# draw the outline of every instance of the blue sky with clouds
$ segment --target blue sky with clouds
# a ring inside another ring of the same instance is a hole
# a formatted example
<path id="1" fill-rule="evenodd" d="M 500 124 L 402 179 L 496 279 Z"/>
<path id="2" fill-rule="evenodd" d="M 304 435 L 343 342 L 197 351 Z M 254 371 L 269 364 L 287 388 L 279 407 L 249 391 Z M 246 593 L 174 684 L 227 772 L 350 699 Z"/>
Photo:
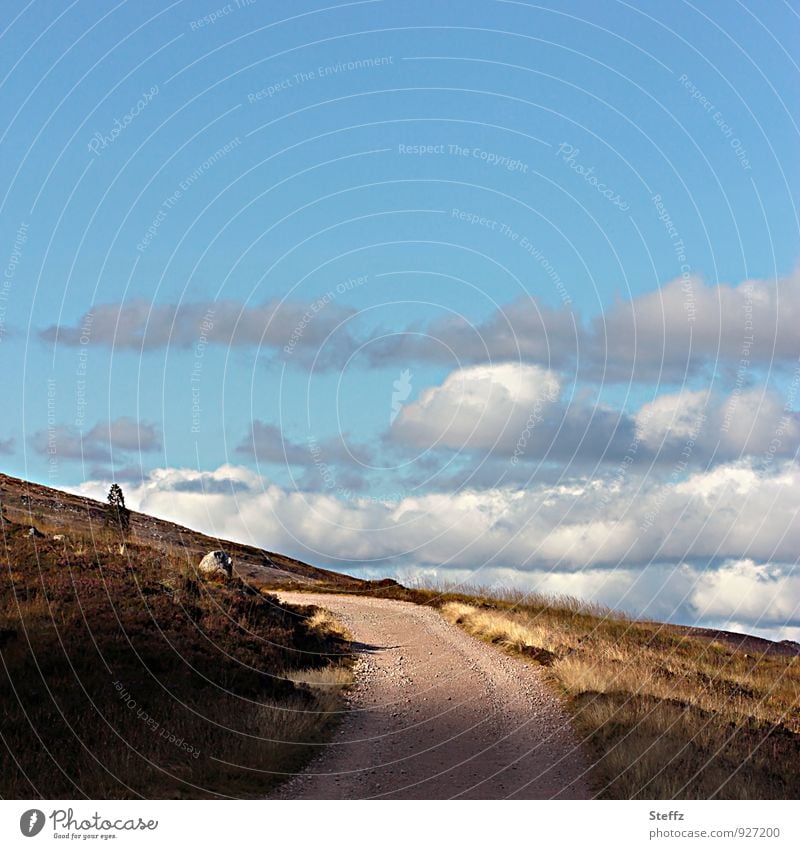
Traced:
<path id="1" fill-rule="evenodd" d="M 7 408 L 0 440 L 4 471 L 46 483 L 100 494 L 115 477 L 143 509 L 350 571 L 533 586 L 598 598 L 637 612 L 793 636 L 798 633 L 798 479 L 800 352 L 798 57 L 800 10 L 796 3 L 514 2 L 422 3 L 96 2 L 5 3 L 0 24 L 3 44 L 0 224 L 3 232 L 0 343 Z"/>

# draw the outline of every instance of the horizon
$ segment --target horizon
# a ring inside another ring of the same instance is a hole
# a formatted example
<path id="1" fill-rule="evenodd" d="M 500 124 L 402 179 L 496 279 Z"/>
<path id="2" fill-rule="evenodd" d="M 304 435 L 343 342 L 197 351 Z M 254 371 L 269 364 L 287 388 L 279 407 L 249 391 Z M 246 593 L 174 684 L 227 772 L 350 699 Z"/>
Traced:
<path id="1" fill-rule="evenodd" d="M 480 596 L 483 592 L 489 597 L 493 594 L 511 590 L 517 590 L 529 597 L 538 596 L 553 600 L 564 598 L 570 598 L 585 604 L 601 603 L 595 599 L 548 591 L 546 585 L 534 590 L 501 582 L 484 585 L 457 581 L 447 584 L 437 583 L 435 577 L 419 577 L 410 579 L 409 587 L 428 589 L 441 592 L 458 591 L 469 593 L 474 590 Z M 180 524 L 170 517 L 147 513 L 134 509 L 133 512 L 161 521 L 172 522 L 192 532 L 204 534 L 214 539 L 221 545 L 228 543 L 248 545 L 265 551 L 292 556 L 291 552 L 279 551 L 256 545 L 251 541 L 234 537 L 226 538 L 209 533 L 201 528 Z M 652 619 L 635 614 L 621 607 L 608 606 L 608 610 L 612 613 L 631 617 L 632 621 L 653 622 L 660 624 L 700 627 L 697 623 Z M 16 480 L 53 489 L 72 495 L 77 495 L 93 500 L 102 507 L 107 501 L 100 492 L 97 496 L 88 495 L 81 488 L 75 487 L 64 489 L 53 487 L 39 481 Z M 778 642 L 799 642 L 773 633 L 769 630 L 761 632 L 756 628 L 752 632 L 736 631 L 731 632 Z M 382 573 L 356 575 L 354 571 L 341 570 L 341 574 L 370 579 L 389 577 Z M 309 563 L 311 567 L 321 564 Z M 727 629 L 708 628 L 722 631 Z"/>

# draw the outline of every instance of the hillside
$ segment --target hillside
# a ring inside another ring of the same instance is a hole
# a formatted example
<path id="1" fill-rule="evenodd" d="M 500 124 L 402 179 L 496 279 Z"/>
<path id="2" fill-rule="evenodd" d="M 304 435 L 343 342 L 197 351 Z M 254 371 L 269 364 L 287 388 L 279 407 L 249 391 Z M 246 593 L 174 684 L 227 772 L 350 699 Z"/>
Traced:
<path id="1" fill-rule="evenodd" d="M 221 544 L 235 559 L 238 571 L 231 579 L 202 579 L 195 568 L 200 556 L 222 543 L 169 523 L 135 513 L 129 538 L 104 525 L 101 504 L 3 476 L 0 480 L 3 579 L 0 583 L 0 796 L 6 798 L 260 797 L 277 781 L 301 767 L 330 736 L 342 707 L 341 690 L 350 680 L 349 643 L 328 616 L 312 608 L 282 604 L 264 588 L 279 575 L 291 574 L 296 581 L 334 580 L 351 587 L 355 582 L 278 555 L 230 543 Z"/>
<path id="2" fill-rule="evenodd" d="M 243 579 L 250 579 L 266 586 L 284 584 L 288 581 L 312 585 L 321 582 L 343 589 L 353 589 L 369 583 L 331 571 L 312 566 L 282 554 L 226 540 L 221 540 L 161 519 L 131 511 L 131 537 L 133 541 L 170 554 L 181 554 L 190 562 L 196 562 L 211 549 L 222 548 L 233 557 L 237 572 Z M 49 535 L 72 534 L 91 536 L 104 530 L 104 503 L 92 499 L 0 474 L 0 503 L 8 519 L 19 524 L 28 524 Z"/>

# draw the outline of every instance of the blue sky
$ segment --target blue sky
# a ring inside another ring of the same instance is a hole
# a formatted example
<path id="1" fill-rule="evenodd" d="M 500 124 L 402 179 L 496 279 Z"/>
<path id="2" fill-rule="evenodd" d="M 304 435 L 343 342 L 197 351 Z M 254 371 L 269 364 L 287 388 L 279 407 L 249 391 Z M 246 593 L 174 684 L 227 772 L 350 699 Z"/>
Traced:
<path id="1" fill-rule="evenodd" d="M 101 492 L 116 476 L 140 507 L 344 569 L 429 577 L 515 582 L 587 595 L 657 615 L 794 634 L 798 629 L 796 564 L 781 547 L 797 537 L 796 506 L 779 483 L 797 472 L 798 258 L 798 54 L 800 11 L 796 3 L 514 2 L 422 3 L 122 2 L 4 3 L 0 215 L 5 256 L 0 303 L 0 345 L 8 410 L 0 437 L 3 470 L 48 484 Z M 685 513 L 666 515 L 681 486 L 707 499 L 721 479 L 740 481 L 745 469 L 755 472 L 733 522 L 716 501 L 693 507 L 711 519 L 688 539 Z M 731 531 L 762 497 L 785 511 L 765 542 L 759 526 L 733 545 Z M 569 544 L 544 554 L 524 536 L 540 506 L 556 499 L 565 507 L 536 530 L 544 546 L 569 531 Z M 475 505 L 493 520 L 480 537 L 508 555 L 489 556 L 478 538 L 450 538 Z M 659 520 L 637 519 L 630 545 L 607 552 L 606 543 L 649 497 Z M 744 612 L 720 599 L 741 577 L 762 601 Z M 418 515 L 403 542 L 381 530 Z M 710 544 L 701 538 L 721 515 L 729 520 Z M 261 505 L 247 522 L 241 492 Z M 591 500 L 590 518 L 570 519 Z"/>

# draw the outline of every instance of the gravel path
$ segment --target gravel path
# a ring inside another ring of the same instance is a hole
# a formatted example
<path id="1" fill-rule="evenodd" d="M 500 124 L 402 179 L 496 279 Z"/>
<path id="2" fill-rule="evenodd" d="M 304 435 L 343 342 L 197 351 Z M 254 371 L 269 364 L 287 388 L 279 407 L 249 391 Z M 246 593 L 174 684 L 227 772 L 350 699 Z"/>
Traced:
<path id="1" fill-rule="evenodd" d="M 541 682 L 542 668 L 508 656 L 447 623 L 436 610 L 403 602 L 363 597 L 280 593 L 281 599 L 296 604 L 313 604 L 329 609 L 349 629 L 358 645 L 356 683 L 349 697 L 350 708 L 333 740 L 305 772 L 289 780 L 279 791 L 279 798 L 334 799 L 387 798 L 428 799 L 461 798 L 479 799 L 502 798 L 534 799 L 587 798 L 590 794 L 584 776 L 586 764 L 556 696 Z"/>

